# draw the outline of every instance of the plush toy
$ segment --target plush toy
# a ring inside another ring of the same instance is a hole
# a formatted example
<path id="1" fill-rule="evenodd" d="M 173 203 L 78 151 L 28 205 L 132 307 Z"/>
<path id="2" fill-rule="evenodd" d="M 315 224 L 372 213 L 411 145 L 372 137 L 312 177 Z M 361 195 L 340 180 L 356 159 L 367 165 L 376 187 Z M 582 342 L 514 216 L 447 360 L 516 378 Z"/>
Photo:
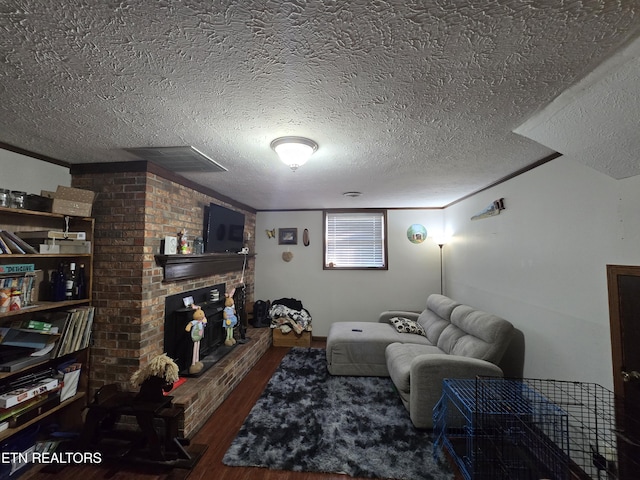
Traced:
<path id="1" fill-rule="evenodd" d="M 193 314 L 193 320 L 187 324 L 185 330 L 191 333 L 191 338 L 193 342 L 193 347 L 192 362 L 188 372 L 191 374 L 198 374 L 204 367 L 203 363 L 199 361 L 200 340 L 204 337 L 204 327 L 207 322 L 204 312 L 200 307 L 194 306 L 195 310 Z"/>
<path id="2" fill-rule="evenodd" d="M 174 384 L 179 378 L 179 369 L 176 363 L 164 353 L 155 357 L 144 367 L 136 371 L 130 378 L 130 382 L 133 387 L 140 387 L 140 390 L 136 398 L 143 401 L 153 402 L 162 400 L 164 396 L 163 392 L 167 392 L 171 390 Z"/>
<path id="3" fill-rule="evenodd" d="M 223 326 L 226 330 L 226 338 L 225 342 L 224 342 L 226 346 L 232 346 L 236 344 L 236 341 L 233 336 L 233 331 L 238 322 L 233 297 L 235 290 L 234 288 L 230 293 L 225 293 L 225 307 L 223 311 Z"/>

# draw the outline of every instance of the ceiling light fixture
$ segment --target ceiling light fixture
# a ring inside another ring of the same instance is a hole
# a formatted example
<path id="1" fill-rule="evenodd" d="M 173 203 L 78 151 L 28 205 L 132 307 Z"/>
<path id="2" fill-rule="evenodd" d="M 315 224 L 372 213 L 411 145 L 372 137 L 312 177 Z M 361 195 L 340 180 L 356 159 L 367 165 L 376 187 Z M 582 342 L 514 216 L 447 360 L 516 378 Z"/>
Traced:
<path id="1" fill-rule="evenodd" d="M 362 192 L 352 191 L 348 191 L 350 192 L 344 192 L 342 195 L 346 197 L 350 197 L 353 198 L 358 197 L 362 195 Z"/>
<path id="2" fill-rule="evenodd" d="M 284 163 L 295 172 L 297 168 L 305 164 L 311 156 L 318 148 L 318 144 L 312 140 L 303 137 L 288 136 L 278 138 L 272 141 L 270 146 L 277 154 L 283 163 Z"/>

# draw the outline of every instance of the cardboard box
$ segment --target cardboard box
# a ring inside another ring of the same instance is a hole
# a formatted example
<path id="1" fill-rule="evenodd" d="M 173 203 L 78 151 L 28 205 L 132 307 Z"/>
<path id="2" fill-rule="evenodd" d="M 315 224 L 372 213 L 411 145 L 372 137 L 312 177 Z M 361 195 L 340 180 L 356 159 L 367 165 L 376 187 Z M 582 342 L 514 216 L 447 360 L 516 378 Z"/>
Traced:
<path id="1" fill-rule="evenodd" d="M 277 328 L 272 330 L 273 334 L 273 346 L 278 347 L 292 347 L 296 346 L 301 347 L 311 347 L 311 331 L 304 331 L 299 335 L 292 331 L 286 334 Z"/>
<path id="2" fill-rule="evenodd" d="M 91 191 L 68 187 L 58 186 L 53 200 L 52 213 L 56 213 L 75 216 L 87 217 L 91 215 L 93 201 L 95 197 L 95 193 Z"/>

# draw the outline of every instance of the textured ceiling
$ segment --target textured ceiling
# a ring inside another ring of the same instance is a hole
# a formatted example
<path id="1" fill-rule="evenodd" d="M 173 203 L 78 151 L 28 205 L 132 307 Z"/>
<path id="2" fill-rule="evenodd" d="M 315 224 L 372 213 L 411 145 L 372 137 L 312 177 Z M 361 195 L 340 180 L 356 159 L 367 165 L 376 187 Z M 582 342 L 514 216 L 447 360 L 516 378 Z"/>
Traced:
<path id="1" fill-rule="evenodd" d="M 191 146 L 229 170 L 215 173 L 183 173 L 188 178 L 257 209 L 357 207 L 441 207 L 545 158 L 557 148 L 512 132 L 636 37 L 640 30 L 640 1 L 604 0 L 384 1 L 299 0 L 295 1 L 215 1 L 5 0 L 0 6 L 0 142 L 75 164 L 136 160 L 125 148 Z M 269 146 L 272 139 L 286 135 L 309 136 L 320 146 L 309 162 L 294 173 L 281 163 Z M 343 198 L 345 191 L 362 191 L 360 198 Z"/>

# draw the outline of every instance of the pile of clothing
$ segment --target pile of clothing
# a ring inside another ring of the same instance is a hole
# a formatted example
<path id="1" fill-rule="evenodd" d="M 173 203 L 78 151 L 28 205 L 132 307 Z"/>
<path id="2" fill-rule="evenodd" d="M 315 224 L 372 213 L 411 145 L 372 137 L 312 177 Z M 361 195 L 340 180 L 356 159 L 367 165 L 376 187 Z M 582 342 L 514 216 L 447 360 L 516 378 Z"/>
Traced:
<path id="1" fill-rule="evenodd" d="M 292 298 L 283 298 L 272 302 L 269 311 L 269 318 L 271 319 L 270 328 L 278 328 L 284 333 L 288 333 L 293 330 L 296 334 L 300 334 L 304 331 L 312 331 L 311 325 L 312 319 L 310 313 L 305 309 L 300 301 Z"/>

